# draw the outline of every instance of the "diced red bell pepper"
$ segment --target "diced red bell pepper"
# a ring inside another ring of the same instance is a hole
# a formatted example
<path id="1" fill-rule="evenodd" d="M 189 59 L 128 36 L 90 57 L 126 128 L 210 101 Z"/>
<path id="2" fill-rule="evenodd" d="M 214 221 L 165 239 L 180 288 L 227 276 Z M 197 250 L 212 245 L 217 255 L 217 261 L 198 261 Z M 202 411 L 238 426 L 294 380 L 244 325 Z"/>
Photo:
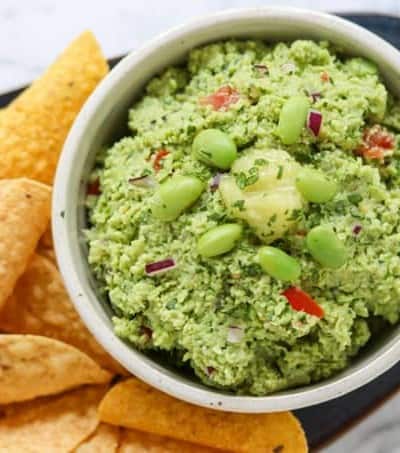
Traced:
<path id="1" fill-rule="evenodd" d="M 321 318 L 324 316 L 324 312 L 321 306 L 315 301 L 311 297 L 311 296 L 299 288 L 293 286 L 288 288 L 282 293 L 287 299 L 292 308 L 297 311 L 302 311 L 308 314 Z"/>
<path id="2" fill-rule="evenodd" d="M 365 129 L 363 136 L 363 142 L 357 151 L 357 153 L 368 159 L 375 159 L 382 160 L 386 156 L 391 154 L 394 149 L 395 145 L 395 140 L 393 135 L 385 128 L 379 125 L 375 125 L 370 128 Z"/>
<path id="3" fill-rule="evenodd" d="M 153 163 L 153 167 L 156 172 L 160 171 L 162 167 L 161 164 L 161 160 L 162 160 L 171 153 L 165 149 L 160 149 L 156 154 Z"/>
<path id="4" fill-rule="evenodd" d="M 222 110 L 226 110 L 230 105 L 235 103 L 239 100 L 240 96 L 239 92 L 230 86 L 228 85 L 220 88 L 214 93 L 208 96 L 200 98 L 200 105 L 211 105 L 213 109 L 217 111 Z"/>

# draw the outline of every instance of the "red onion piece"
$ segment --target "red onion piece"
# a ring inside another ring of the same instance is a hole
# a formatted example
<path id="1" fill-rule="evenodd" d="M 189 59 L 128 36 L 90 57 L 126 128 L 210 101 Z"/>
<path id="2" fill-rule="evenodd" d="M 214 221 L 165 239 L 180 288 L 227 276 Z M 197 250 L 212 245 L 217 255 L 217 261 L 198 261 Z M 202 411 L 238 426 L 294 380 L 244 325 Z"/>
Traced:
<path id="1" fill-rule="evenodd" d="M 87 195 L 90 195 L 97 196 L 101 194 L 100 183 L 99 179 L 98 178 L 88 184 L 87 189 Z"/>
<path id="2" fill-rule="evenodd" d="M 296 65 L 294 64 L 295 63 L 290 62 L 283 64 L 281 67 L 282 72 L 283 72 L 286 74 L 294 73 L 296 70 Z"/>
<path id="3" fill-rule="evenodd" d="M 215 368 L 211 366 L 207 366 L 209 367 L 206 367 L 206 373 L 209 377 L 215 372 Z"/>
<path id="4" fill-rule="evenodd" d="M 308 114 L 307 121 L 307 126 L 309 130 L 313 133 L 313 135 L 317 137 L 319 134 L 321 129 L 322 123 L 323 118 L 322 113 L 316 110 L 310 110 Z"/>
<path id="5" fill-rule="evenodd" d="M 362 225 L 358 224 L 354 225 L 354 226 L 352 230 L 353 234 L 356 235 L 360 234 L 360 233 L 362 230 Z"/>
<path id="6" fill-rule="evenodd" d="M 269 69 L 267 65 L 263 64 L 254 64 L 253 66 L 259 73 L 263 75 L 265 74 L 269 74 Z"/>
<path id="7" fill-rule="evenodd" d="M 170 258 L 169 258 L 156 262 L 150 263 L 145 265 L 145 271 L 147 275 L 154 275 L 174 269 L 176 267 L 176 263 L 174 259 Z"/>
<path id="8" fill-rule="evenodd" d="M 228 331 L 227 337 L 227 341 L 231 343 L 239 343 L 242 339 L 244 335 L 244 329 L 238 326 L 229 326 Z"/>
<path id="9" fill-rule="evenodd" d="M 313 103 L 318 102 L 316 101 L 322 97 L 321 93 L 316 91 L 317 92 L 312 92 L 311 91 L 310 96 L 312 99 Z"/>
<path id="10" fill-rule="evenodd" d="M 129 183 L 135 186 L 145 188 L 153 188 L 157 186 L 157 182 L 153 177 L 148 175 L 132 178 L 129 179 Z"/>
<path id="11" fill-rule="evenodd" d="M 149 339 L 151 339 L 153 334 L 153 330 L 148 327 L 143 325 L 140 328 L 140 334 L 145 336 Z"/>
<path id="12" fill-rule="evenodd" d="M 215 191 L 219 188 L 220 180 L 221 182 L 221 176 L 223 176 L 219 173 L 218 173 L 212 178 L 209 188 L 210 186 L 210 190 L 214 192 Z"/>
<path id="13" fill-rule="evenodd" d="M 314 103 L 323 96 L 322 95 L 318 90 L 312 89 L 308 89 L 306 90 L 305 91 L 306 95 L 310 97 L 313 103 Z"/>

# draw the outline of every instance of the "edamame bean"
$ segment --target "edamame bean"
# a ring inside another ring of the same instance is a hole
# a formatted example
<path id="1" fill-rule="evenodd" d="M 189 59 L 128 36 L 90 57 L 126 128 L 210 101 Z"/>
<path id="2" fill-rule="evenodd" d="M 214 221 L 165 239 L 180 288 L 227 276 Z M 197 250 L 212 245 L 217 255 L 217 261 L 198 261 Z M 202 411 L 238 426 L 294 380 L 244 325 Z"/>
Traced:
<path id="1" fill-rule="evenodd" d="M 200 179 L 192 176 L 173 176 L 161 184 L 155 196 L 155 201 L 152 208 L 153 215 L 160 220 L 169 221 L 176 219 L 182 212 L 193 204 L 200 196 L 204 189 L 204 185 Z"/>
<path id="2" fill-rule="evenodd" d="M 198 251 L 202 256 L 208 258 L 224 254 L 233 249 L 240 238 L 242 234 L 242 228 L 239 224 L 235 224 L 226 224 L 213 228 L 201 236 L 197 244 Z"/>
<path id="3" fill-rule="evenodd" d="M 290 256 L 283 251 L 275 247 L 266 246 L 259 249 L 258 256 L 258 260 L 260 265 L 265 272 L 277 280 L 288 281 L 294 281 L 298 279 L 301 273 L 301 269 L 300 265 L 296 259 Z"/>
<path id="4" fill-rule="evenodd" d="M 337 186 L 335 182 L 329 179 L 321 172 L 316 170 L 304 168 L 299 173 L 296 179 L 296 186 L 304 198 L 308 201 L 316 203 L 324 203 L 332 199 L 335 195 L 337 191 Z"/>
<path id="5" fill-rule="evenodd" d="M 310 107 L 310 100 L 305 96 L 295 96 L 288 99 L 283 106 L 280 115 L 277 131 L 278 134 L 284 144 L 289 145 L 293 144 L 298 140 L 305 125 Z"/>
<path id="6" fill-rule="evenodd" d="M 194 156 L 199 160 L 207 165 L 224 170 L 229 169 L 237 157 L 237 149 L 235 144 L 231 138 L 225 133 L 217 129 L 208 129 L 199 133 L 195 138 L 192 145 Z"/>
<path id="7" fill-rule="evenodd" d="M 314 227 L 308 234 L 306 238 L 306 244 L 308 249 L 315 260 L 319 262 L 322 266 L 335 269 L 339 268 L 346 262 L 347 256 L 346 250 L 344 245 L 336 235 L 331 226 L 327 225 L 319 225 L 321 226 Z"/>

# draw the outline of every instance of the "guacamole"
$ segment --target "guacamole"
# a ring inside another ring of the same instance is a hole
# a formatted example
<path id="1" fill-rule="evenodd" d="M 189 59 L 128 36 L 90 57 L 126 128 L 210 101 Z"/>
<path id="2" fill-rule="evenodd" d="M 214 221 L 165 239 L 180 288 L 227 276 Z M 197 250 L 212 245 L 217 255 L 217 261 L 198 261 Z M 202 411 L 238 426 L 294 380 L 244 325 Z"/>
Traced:
<path id="1" fill-rule="evenodd" d="M 99 287 L 113 309 L 115 333 L 140 350 L 162 352 L 178 367 L 190 367 L 204 384 L 242 394 L 262 395 L 322 380 L 345 368 L 379 329 L 400 321 L 400 184 L 400 103 L 388 92 L 374 64 L 361 58 L 348 58 L 327 42 L 299 41 L 269 45 L 261 41 L 232 41 L 217 42 L 191 51 L 184 65 L 168 68 L 147 84 L 144 94 L 129 111 L 129 134 L 100 152 L 88 186 L 88 260 Z"/>

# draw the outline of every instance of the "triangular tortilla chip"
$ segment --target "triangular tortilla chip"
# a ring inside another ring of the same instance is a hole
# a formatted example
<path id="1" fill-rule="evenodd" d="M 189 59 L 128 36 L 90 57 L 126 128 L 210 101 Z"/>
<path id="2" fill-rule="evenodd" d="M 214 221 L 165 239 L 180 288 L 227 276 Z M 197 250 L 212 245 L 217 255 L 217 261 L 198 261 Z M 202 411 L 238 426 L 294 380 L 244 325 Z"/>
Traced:
<path id="1" fill-rule="evenodd" d="M 1 115 L 0 130 L 0 179 L 9 178 L 28 177 L 49 184 L 53 182 L 56 167 L 62 147 L 73 122 L 87 98 L 108 71 L 108 66 L 94 36 L 91 32 L 85 32 L 72 42 L 44 74 L 10 104 Z"/>
<path id="2" fill-rule="evenodd" d="M 45 257 L 36 254 L 29 264 L 25 273 L 17 283 L 13 294 L 0 314 L 0 330 L 9 333 L 40 335 L 56 339 L 72 345 L 86 353 L 103 367 L 116 373 L 126 373 L 124 369 L 99 345 L 84 325 L 72 304 L 64 287 L 60 274 L 54 263 Z"/>
<path id="3" fill-rule="evenodd" d="M 120 436 L 120 428 L 107 424 L 101 423 L 93 434 L 86 440 L 79 445 L 74 451 L 74 453 L 116 453 L 119 444 Z"/>
<path id="4" fill-rule="evenodd" d="M 107 386 L 92 386 L 81 388 L 58 396 L 46 397 L 31 401 L 0 407 L 0 451 L 10 453 L 67 453 L 75 448 L 95 431 L 99 423 L 96 412 L 99 401 L 107 390 Z"/>
<path id="5" fill-rule="evenodd" d="M 7 299 L 11 294 L 15 284 L 24 271 L 33 253 L 40 238 L 44 232 L 49 222 L 51 205 L 51 187 L 26 179 L 16 179 L 14 180 L 0 180 L 0 312 Z"/>
<path id="6" fill-rule="evenodd" d="M 234 449 L 239 452 L 253 453 L 273 451 L 278 449 L 287 453 L 302 453 L 307 452 L 306 438 L 299 422 L 291 412 L 282 412 L 270 414 L 245 414 L 222 412 L 196 406 L 173 398 L 150 387 L 136 379 L 128 379 L 114 386 L 105 397 L 99 408 L 99 416 L 102 421 L 121 426 L 135 429 L 210 447 L 222 449 Z"/>
<path id="7" fill-rule="evenodd" d="M 118 453 L 198 453 L 222 453 L 227 450 L 218 450 L 211 448 L 197 445 L 190 443 L 164 437 L 156 435 L 133 430 L 124 429 L 122 433 L 120 445 Z"/>
<path id="8" fill-rule="evenodd" d="M 41 396 L 56 394 L 86 384 L 105 384 L 111 380 L 112 374 L 100 368 L 98 364 L 85 354 L 72 346 L 46 337 L 27 335 L 12 335 L 0 334 L 0 404 L 6 404 L 24 401 Z"/>

